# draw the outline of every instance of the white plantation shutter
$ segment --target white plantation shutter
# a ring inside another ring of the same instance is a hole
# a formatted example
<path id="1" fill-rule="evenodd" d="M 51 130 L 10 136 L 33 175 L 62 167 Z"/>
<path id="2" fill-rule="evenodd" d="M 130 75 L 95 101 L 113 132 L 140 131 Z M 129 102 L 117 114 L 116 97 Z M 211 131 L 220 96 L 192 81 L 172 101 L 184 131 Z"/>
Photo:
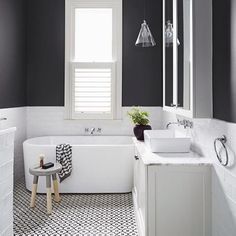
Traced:
<path id="1" fill-rule="evenodd" d="M 109 119 L 116 120 L 121 118 L 122 112 L 121 108 L 122 74 L 122 0 L 66 0 L 66 21 L 65 46 L 65 119 Z"/>
<path id="2" fill-rule="evenodd" d="M 73 110 L 72 112 L 73 118 L 96 119 L 109 119 L 113 118 L 114 89 L 115 79 L 115 68 L 114 63 L 72 63 L 72 69 L 71 71 L 73 79 L 72 82 L 72 97 L 72 104 Z"/>

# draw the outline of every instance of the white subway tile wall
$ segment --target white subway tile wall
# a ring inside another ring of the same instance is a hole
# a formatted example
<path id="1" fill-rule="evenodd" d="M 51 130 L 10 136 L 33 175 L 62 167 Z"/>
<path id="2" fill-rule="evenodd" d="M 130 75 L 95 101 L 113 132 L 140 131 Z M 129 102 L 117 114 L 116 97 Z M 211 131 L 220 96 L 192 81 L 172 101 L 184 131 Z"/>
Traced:
<path id="1" fill-rule="evenodd" d="M 57 135 L 84 135 L 86 127 L 90 128 L 93 127 L 102 129 L 102 135 L 133 135 L 133 125 L 127 115 L 127 111 L 131 109 L 131 107 L 122 107 L 122 120 L 64 120 L 64 107 L 27 107 L 27 136 L 28 138 L 40 136 Z M 162 107 L 143 107 L 142 109 L 149 112 L 150 116 L 151 126 L 155 129 L 160 129 L 162 126 Z"/>
<path id="2" fill-rule="evenodd" d="M 176 126 L 170 127 L 184 133 L 192 138 L 192 148 L 207 157 L 211 157 L 213 162 L 212 175 L 212 228 L 213 236 L 236 236 L 236 159 L 235 155 L 236 151 L 236 124 L 213 119 L 193 119 L 194 125 L 193 129 L 191 130 Z M 214 139 L 220 137 L 225 134 L 227 138 L 227 147 L 229 152 L 230 166 L 228 167 L 224 167 L 220 165 L 214 150 Z M 167 112 L 163 112 L 163 126 L 170 121 L 176 121 L 176 116 Z"/>
<path id="3" fill-rule="evenodd" d="M 13 180 L 13 161 L 14 139 L 14 132 L 6 134 L 0 134 L 0 174 L 0 228 L 0 235 L 4 235 L 8 236 L 13 235 Z"/>
<path id="4" fill-rule="evenodd" d="M 0 129 L 3 129 L 11 127 L 16 127 L 17 129 L 15 133 L 15 141 L 14 146 L 15 144 L 14 159 L 14 175 L 16 179 L 22 178 L 24 176 L 23 153 L 23 148 L 22 144 L 26 139 L 26 107 L 20 107 L 18 108 L 12 108 L 0 109 L 0 118 L 7 118 L 7 120 L 5 121 L 0 121 Z"/>
<path id="5" fill-rule="evenodd" d="M 236 124 L 212 119 L 194 119 L 194 126 L 192 130 L 181 128 L 183 127 L 171 126 L 171 127 L 185 133 L 192 138 L 192 149 L 207 157 L 211 157 L 214 164 L 212 170 L 212 203 L 212 213 L 213 236 L 235 236 L 236 228 L 236 164 L 234 164 L 236 161 L 235 155 L 236 151 Z M 127 111 L 132 107 L 123 107 L 123 115 L 122 120 L 92 120 L 88 121 L 84 120 L 64 120 L 64 107 L 24 107 L 22 108 L 0 109 L 0 117 L 6 117 L 9 119 L 0 123 L 1 128 L 5 128 L 13 126 L 17 127 L 15 142 L 15 155 L 14 159 L 15 169 L 15 177 L 23 176 L 23 159 L 22 144 L 25 139 L 33 137 L 48 135 L 83 135 L 85 127 L 91 128 L 92 127 L 102 128 L 102 135 L 133 135 L 132 131 L 133 125 L 127 116 Z M 224 134 L 228 137 L 227 145 L 229 152 L 231 166 L 227 168 L 220 166 L 215 154 L 213 145 L 214 139 Z M 159 129 L 165 127 L 168 122 L 176 120 L 176 116 L 167 112 L 163 112 L 161 107 L 144 107 L 144 109 L 150 112 L 150 118 L 153 129 Z M 6 184 L 3 180 L 2 185 L 2 189 L 7 188 Z"/>

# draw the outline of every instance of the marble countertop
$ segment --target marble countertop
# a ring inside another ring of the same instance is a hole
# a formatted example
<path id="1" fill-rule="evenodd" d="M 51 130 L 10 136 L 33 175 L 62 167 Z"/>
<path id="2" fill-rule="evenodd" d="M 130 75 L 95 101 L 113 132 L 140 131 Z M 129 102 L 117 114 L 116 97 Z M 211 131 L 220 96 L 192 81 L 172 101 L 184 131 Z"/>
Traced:
<path id="1" fill-rule="evenodd" d="M 140 157 L 141 157 L 145 165 L 211 165 L 213 161 L 209 158 L 201 156 L 198 154 L 194 152 L 184 153 L 152 153 L 146 146 L 144 142 L 140 141 L 138 141 L 134 136 L 133 140 Z"/>

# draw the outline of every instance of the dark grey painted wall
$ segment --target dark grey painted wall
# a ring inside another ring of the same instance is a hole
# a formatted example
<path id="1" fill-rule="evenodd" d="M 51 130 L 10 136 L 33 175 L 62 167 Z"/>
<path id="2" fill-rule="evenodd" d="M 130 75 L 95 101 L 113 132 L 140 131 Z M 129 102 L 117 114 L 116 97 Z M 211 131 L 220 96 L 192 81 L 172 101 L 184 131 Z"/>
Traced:
<path id="1" fill-rule="evenodd" d="M 64 19 L 64 0 L 28 0 L 27 50 L 28 74 L 27 79 L 28 105 L 33 106 L 64 106 L 64 30 L 65 26 Z M 143 0 L 123 0 L 123 96 L 123 106 L 137 105 L 150 106 L 162 106 L 162 0 L 153 0 L 149 1 L 149 6 L 147 10 L 148 22 L 154 36 L 157 42 L 157 46 L 153 48 L 138 48 L 134 46 L 143 18 Z"/>
<path id="2" fill-rule="evenodd" d="M 64 0 L 28 0 L 28 83 L 27 87 L 28 95 L 28 105 L 64 105 Z M 154 48 L 138 48 L 134 46 L 143 16 L 143 0 L 123 0 L 123 7 L 123 106 L 129 106 L 131 105 L 162 106 L 162 41 L 162 0 L 148 0 L 147 19 L 150 27 L 158 45 Z M 213 84 L 214 118 L 236 122 L 236 1 L 232 0 L 213 0 Z"/>
<path id="3" fill-rule="evenodd" d="M 123 105 L 126 106 L 138 105 L 147 106 L 162 106 L 162 0 L 149 0 L 148 3 L 146 12 L 147 23 L 148 23 L 157 45 L 152 48 L 140 48 L 134 46 L 143 18 L 143 0 L 124 0 L 123 3 Z"/>
<path id="4" fill-rule="evenodd" d="M 29 106 L 64 106 L 64 54 L 65 10 L 65 0 L 27 0 L 27 10 L 28 14 L 27 21 L 27 102 Z"/>
<path id="5" fill-rule="evenodd" d="M 231 0 L 224 0 L 224 3 L 220 0 L 214 0 L 213 3 L 213 102 L 214 118 L 225 120 L 229 121 L 233 119 L 231 112 L 232 108 L 231 106 L 233 99 L 231 92 L 231 59 L 230 61 L 231 55 L 231 18 L 230 14 L 231 8 Z"/>
<path id="6" fill-rule="evenodd" d="M 213 0 L 213 54 L 213 75 L 214 117 L 215 118 L 232 122 L 236 122 L 236 1 L 234 0 Z"/>
<path id="7" fill-rule="evenodd" d="M 0 108 L 17 107 L 26 105 L 26 39 L 25 35 L 26 31 L 25 29 L 26 21 L 26 13 L 25 0 L 0 0 Z"/>
<path id="8" fill-rule="evenodd" d="M 30 105 L 50 106 L 48 105 L 63 106 L 64 100 L 64 0 L 0 0 L 0 108 Z M 134 45 L 143 15 L 143 0 L 125 0 L 123 14 L 123 105 L 162 105 L 162 44 L 161 39 L 162 1 L 149 0 L 147 19 L 157 43 L 157 47 L 144 49 L 135 47 Z M 223 4 L 221 0 L 213 0 L 213 78 L 214 118 L 236 122 L 236 1 L 230 0 L 225 0 Z M 28 33 L 26 39 L 26 24 Z M 27 65 L 26 62 L 26 51 L 27 53 Z"/>

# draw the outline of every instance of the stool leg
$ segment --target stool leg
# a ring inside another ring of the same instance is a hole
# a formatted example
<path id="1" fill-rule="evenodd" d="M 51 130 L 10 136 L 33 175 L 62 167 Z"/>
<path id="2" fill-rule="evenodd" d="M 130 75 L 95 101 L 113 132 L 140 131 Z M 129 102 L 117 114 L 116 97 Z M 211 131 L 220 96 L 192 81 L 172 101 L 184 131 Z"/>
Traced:
<path id="1" fill-rule="evenodd" d="M 59 193 L 58 183 L 57 179 L 56 174 L 52 174 L 53 184 L 54 189 L 54 193 L 55 199 L 54 197 L 55 202 L 60 202 L 61 199 Z"/>
<path id="2" fill-rule="evenodd" d="M 47 213 L 50 214 L 52 213 L 52 205 L 51 190 L 51 176 L 49 175 L 50 176 L 46 176 L 46 180 L 47 196 Z"/>
<path id="3" fill-rule="evenodd" d="M 38 176 L 34 176 L 33 181 L 32 192 L 31 197 L 31 201 L 30 206 L 31 208 L 35 207 L 35 203 L 37 190 L 38 182 Z"/>

